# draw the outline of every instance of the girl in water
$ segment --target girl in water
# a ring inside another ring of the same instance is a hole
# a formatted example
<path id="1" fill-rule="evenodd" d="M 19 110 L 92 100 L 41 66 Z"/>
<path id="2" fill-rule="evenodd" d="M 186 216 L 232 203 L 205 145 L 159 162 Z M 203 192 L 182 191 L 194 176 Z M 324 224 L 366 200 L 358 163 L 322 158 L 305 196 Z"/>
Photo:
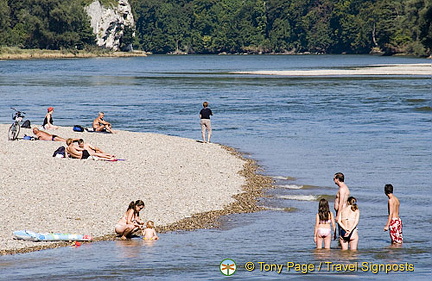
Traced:
<path id="1" fill-rule="evenodd" d="M 352 250 L 357 250 L 358 243 L 359 239 L 358 233 L 357 226 L 359 222 L 360 212 L 358 207 L 356 198 L 352 197 L 349 197 L 347 203 L 349 204 L 344 208 L 342 209 L 340 219 L 339 217 L 338 223 L 340 227 L 340 242 L 342 250 L 348 250 L 349 248 Z"/>
<path id="2" fill-rule="evenodd" d="M 316 216 L 316 220 L 314 232 L 314 241 L 316 244 L 317 249 L 321 249 L 324 241 L 324 249 L 330 249 L 331 241 L 331 231 L 335 232 L 335 221 L 333 216 L 329 209 L 329 202 L 325 199 L 321 199 L 319 202 L 318 212 Z"/>
<path id="3" fill-rule="evenodd" d="M 132 201 L 129 205 L 126 212 L 122 218 L 120 219 L 115 227 L 115 232 L 119 235 L 121 239 L 125 240 L 126 239 L 131 238 L 132 234 L 139 229 L 142 229 L 144 222 L 141 221 L 139 217 L 139 212 L 146 206 L 142 200 L 137 200 L 136 202 Z"/>

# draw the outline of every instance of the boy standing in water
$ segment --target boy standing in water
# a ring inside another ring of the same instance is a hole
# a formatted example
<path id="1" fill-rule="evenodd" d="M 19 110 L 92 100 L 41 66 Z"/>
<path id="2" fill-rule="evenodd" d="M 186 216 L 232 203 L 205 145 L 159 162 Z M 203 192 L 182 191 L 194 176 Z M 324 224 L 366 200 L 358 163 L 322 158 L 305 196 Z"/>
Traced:
<path id="1" fill-rule="evenodd" d="M 384 232 L 385 231 L 389 230 L 390 237 L 393 244 L 402 244 L 403 240 L 402 227 L 402 221 L 399 216 L 399 211 L 400 203 L 397 197 L 393 193 L 393 186 L 390 184 L 386 184 L 384 188 L 385 193 L 389 199 L 388 202 L 388 218 L 387 223 L 384 228 Z"/>

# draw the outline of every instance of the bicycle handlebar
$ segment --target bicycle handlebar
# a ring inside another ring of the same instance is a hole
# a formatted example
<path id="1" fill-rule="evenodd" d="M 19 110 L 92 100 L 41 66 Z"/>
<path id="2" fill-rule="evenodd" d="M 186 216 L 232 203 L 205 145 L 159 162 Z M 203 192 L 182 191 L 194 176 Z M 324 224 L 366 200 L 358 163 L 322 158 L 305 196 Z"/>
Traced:
<path id="1" fill-rule="evenodd" d="M 18 110 L 12 107 L 9 108 L 13 110 L 18 114 L 26 114 L 26 113 L 22 111 L 18 111 Z"/>

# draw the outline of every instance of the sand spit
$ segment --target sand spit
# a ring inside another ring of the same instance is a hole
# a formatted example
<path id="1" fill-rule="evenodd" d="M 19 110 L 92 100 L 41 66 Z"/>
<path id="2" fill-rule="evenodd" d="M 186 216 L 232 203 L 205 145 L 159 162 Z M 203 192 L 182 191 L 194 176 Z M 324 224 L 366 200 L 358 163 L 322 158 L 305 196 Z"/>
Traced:
<path id="1" fill-rule="evenodd" d="M 33 242 L 13 240 L 13 231 L 26 229 L 38 232 L 55 232 L 89 234 L 97 241 L 114 239 L 113 227 L 125 211 L 129 202 L 138 199 L 144 200 L 146 207 L 140 216 L 146 220 L 154 220 L 160 232 L 215 227 L 219 216 L 231 213 L 253 212 L 260 209 L 255 203 L 263 188 L 271 187 L 272 181 L 269 177 L 257 175 L 257 166 L 252 160 L 244 159 L 233 149 L 216 144 L 203 144 L 194 140 L 151 133 L 139 133 L 120 131 L 116 134 L 84 133 L 73 132 L 71 128 L 65 127 L 48 132 L 64 137 L 81 138 L 126 161 L 111 162 L 105 161 L 64 159 L 52 157 L 53 152 L 64 143 L 60 142 L 21 140 L 8 142 L 6 134 L 9 125 L 0 125 L 4 137 L 0 139 L 1 186 L 0 193 L 0 223 L 2 227 L 0 231 L 0 254 L 9 254 L 26 252 L 67 245 L 71 243 Z M 32 135 L 30 129 L 22 129 L 20 136 Z"/>
<path id="2" fill-rule="evenodd" d="M 366 67 L 350 69 L 325 69 L 303 70 L 279 71 L 260 71 L 238 72 L 234 73 L 241 74 L 272 75 L 287 76 L 359 76 L 382 75 L 405 75 L 428 76 L 432 76 L 432 64 L 414 64 L 392 65 L 373 65 Z"/>
<path id="3" fill-rule="evenodd" d="M 9 52 L 6 51 L 2 52 L 0 48 L 0 60 L 16 60 L 39 59 L 58 59 L 81 58 L 108 57 L 114 58 L 123 57 L 143 57 L 147 56 L 147 53 L 139 51 L 129 52 L 105 52 L 95 53 L 82 51 L 74 52 L 63 51 L 47 50 L 40 50 L 36 49 L 30 50 L 20 50 Z"/>

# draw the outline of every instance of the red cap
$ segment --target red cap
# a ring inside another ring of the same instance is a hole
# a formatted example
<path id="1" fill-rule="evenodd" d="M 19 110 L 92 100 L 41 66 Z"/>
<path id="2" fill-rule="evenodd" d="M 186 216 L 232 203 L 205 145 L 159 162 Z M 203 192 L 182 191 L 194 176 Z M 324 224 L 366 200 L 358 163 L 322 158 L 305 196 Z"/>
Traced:
<path id="1" fill-rule="evenodd" d="M 47 110 L 49 112 L 55 109 L 52 107 L 48 107 Z"/>

